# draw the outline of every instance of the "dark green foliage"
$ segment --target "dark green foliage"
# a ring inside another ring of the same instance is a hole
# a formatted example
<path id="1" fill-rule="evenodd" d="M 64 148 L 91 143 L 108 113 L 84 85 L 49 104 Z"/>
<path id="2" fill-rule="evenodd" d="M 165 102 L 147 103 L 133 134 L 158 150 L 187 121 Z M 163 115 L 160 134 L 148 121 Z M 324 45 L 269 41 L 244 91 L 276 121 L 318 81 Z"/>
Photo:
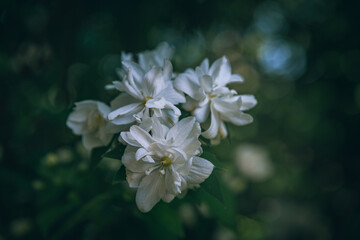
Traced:
<path id="1" fill-rule="evenodd" d="M 105 158 L 110 158 L 114 159 L 121 160 L 123 154 L 125 150 L 126 146 L 122 144 L 119 144 L 117 145 L 113 148 L 111 149 L 101 156 L 102 158 L 107 157 Z"/>
<path id="2" fill-rule="evenodd" d="M 359 239 L 359 170 L 360 166 L 358 146 L 360 111 L 359 58 L 359 1 L 345 2 L 337 0 L 269 1 L 162 1 L 15 1 L 0 2 L 0 239 L 186 239 L 240 239 L 247 240 L 270 239 Z M 204 147 L 203 157 L 215 164 L 214 173 L 197 189 L 191 190 L 181 199 L 176 199 L 169 204 L 160 202 L 150 213 L 139 213 L 135 203 L 135 190 L 127 188 L 125 168 L 119 163 L 125 147 L 114 143 L 106 147 L 94 149 L 91 154 L 83 149 L 80 138 L 72 133 L 65 124 L 74 102 L 89 99 L 110 102 L 119 92 L 104 90 L 104 85 L 119 79 L 114 69 L 120 66 L 120 51 L 135 52 L 153 48 L 160 41 L 168 41 L 178 49 L 172 62 L 178 72 L 197 65 L 207 56 L 211 61 L 225 54 L 230 60 L 234 73 L 240 73 L 245 79 L 244 83 L 230 85 L 240 94 L 255 94 L 259 104 L 249 112 L 254 118 L 254 122 L 246 126 L 226 125 L 230 136 L 219 145 L 211 148 L 208 140 L 200 137 Z M 248 144 L 254 144 L 265 151 L 272 165 L 272 171 L 268 178 L 260 180 L 238 169 L 237 148 Z M 268 58 L 266 63 L 281 66 L 274 72 L 267 72 L 259 58 L 265 54 Z M 274 42 L 288 47 L 266 54 Z M 304 67 L 300 72 L 292 73 L 300 65 Z M 288 53 L 299 53 L 288 59 Z"/>

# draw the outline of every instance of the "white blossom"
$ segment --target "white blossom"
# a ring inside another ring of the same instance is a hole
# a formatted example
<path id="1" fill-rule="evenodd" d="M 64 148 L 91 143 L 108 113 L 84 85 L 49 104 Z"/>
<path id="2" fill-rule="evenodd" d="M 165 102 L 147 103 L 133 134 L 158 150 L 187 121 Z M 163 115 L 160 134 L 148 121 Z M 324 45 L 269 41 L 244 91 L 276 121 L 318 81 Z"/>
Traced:
<path id="1" fill-rule="evenodd" d="M 138 62 L 137 62 L 139 65 L 145 72 L 149 71 L 152 67 L 163 67 L 164 65 L 164 59 L 168 59 L 171 60 L 173 56 L 174 52 L 174 48 L 171 47 L 168 43 L 164 42 L 162 42 L 153 50 L 148 50 L 138 53 Z M 131 61 L 135 62 L 135 60 L 132 53 L 121 52 L 121 61 Z M 117 67 L 116 72 L 120 79 L 123 79 L 126 74 L 126 69 L 122 68 L 118 68 Z M 106 89 L 110 90 L 115 88 L 114 84 L 110 84 L 105 86 Z"/>
<path id="2" fill-rule="evenodd" d="M 174 197 L 203 182 L 211 173 L 214 167 L 212 163 L 198 156 L 202 152 L 200 143 L 198 139 L 201 132 L 200 125 L 196 122 L 194 117 L 188 117 L 178 122 L 170 129 L 156 120 L 151 131 L 151 135 L 143 129 L 135 125 L 131 127 L 129 132 L 122 132 L 121 137 L 128 145 L 122 158 L 122 162 L 126 168 L 127 176 L 127 180 L 131 188 L 137 188 L 136 198 L 136 202 L 139 209 L 144 212 L 150 211 L 155 204 L 161 200 L 168 202 L 172 201 Z"/>
<path id="3" fill-rule="evenodd" d="M 224 122 L 230 122 L 238 126 L 251 123 L 253 119 L 250 115 L 242 112 L 255 106 L 258 103 L 253 95 L 238 95 L 236 91 L 229 89 L 226 85 L 233 82 L 243 82 L 242 76 L 236 74 L 232 74 L 230 63 L 226 57 L 222 57 L 214 62 L 209 68 L 209 59 L 205 59 L 199 67 L 195 70 L 189 69 L 184 73 L 180 74 L 175 80 L 174 87 L 180 90 L 187 94 L 186 103 L 182 105 L 184 109 L 191 112 L 202 125 L 204 127 L 209 126 L 207 130 L 202 135 L 206 138 L 211 139 L 214 144 L 218 143 L 220 139 L 227 137 L 227 130 Z M 210 124 L 206 124 L 208 120 L 210 114 Z"/>
<path id="4" fill-rule="evenodd" d="M 140 52 L 138 55 L 139 64 L 144 71 L 148 71 L 149 70 L 153 67 L 163 67 L 164 65 L 164 59 L 172 59 L 174 53 L 174 49 L 167 43 L 165 42 L 161 42 L 156 48 L 156 49 L 149 51 Z"/>
<path id="5" fill-rule="evenodd" d="M 75 107 L 73 111 L 69 116 L 67 120 L 66 125 L 77 135 L 82 135 L 82 140 L 83 144 L 87 149 L 91 149 L 95 147 L 104 146 L 110 143 L 114 133 L 119 132 L 121 129 L 117 126 L 114 125 L 107 120 L 107 116 L 110 112 L 110 108 L 105 104 L 101 102 L 92 100 L 87 100 L 75 103 Z"/>
<path id="6" fill-rule="evenodd" d="M 111 102 L 111 108 L 114 110 L 108 115 L 108 119 L 115 125 L 124 125 L 132 123 L 136 120 L 141 123 L 143 119 L 150 117 L 158 117 L 172 125 L 177 122 L 181 113 L 182 112 L 174 105 L 185 101 L 183 94 L 174 89 L 171 79 L 172 71 L 172 66 L 169 60 L 164 60 L 164 67 L 152 67 L 149 71 L 145 72 L 137 63 L 130 61 L 123 61 L 123 66 L 127 72 L 122 81 L 117 81 L 113 82 L 116 89 L 123 92 Z"/>

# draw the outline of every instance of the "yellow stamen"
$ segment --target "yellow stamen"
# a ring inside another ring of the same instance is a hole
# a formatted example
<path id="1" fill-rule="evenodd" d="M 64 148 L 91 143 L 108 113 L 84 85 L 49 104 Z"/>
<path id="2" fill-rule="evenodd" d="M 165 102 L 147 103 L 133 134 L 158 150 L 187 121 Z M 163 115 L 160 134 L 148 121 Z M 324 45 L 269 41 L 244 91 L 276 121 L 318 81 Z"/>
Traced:
<path id="1" fill-rule="evenodd" d="M 216 94 L 212 94 L 211 96 L 210 94 L 210 98 L 213 98 L 217 96 Z"/>
<path id="2" fill-rule="evenodd" d="M 144 92 L 142 90 L 141 93 L 144 99 L 143 103 L 146 104 L 146 102 L 152 99 L 152 97 L 149 97 L 145 96 Z"/>
<path id="3" fill-rule="evenodd" d="M 171 165 L 171 159 L 168 157 L 166 156 L 162 158 L 161 161 L 161 165 L 165 167 L 167 167 Z"/>
<path id="4" fill-rule="evenodd" d="M 153 98 L 151 97 L 144 97 L 144 104 L 147 104 L 145 103 Z"/>

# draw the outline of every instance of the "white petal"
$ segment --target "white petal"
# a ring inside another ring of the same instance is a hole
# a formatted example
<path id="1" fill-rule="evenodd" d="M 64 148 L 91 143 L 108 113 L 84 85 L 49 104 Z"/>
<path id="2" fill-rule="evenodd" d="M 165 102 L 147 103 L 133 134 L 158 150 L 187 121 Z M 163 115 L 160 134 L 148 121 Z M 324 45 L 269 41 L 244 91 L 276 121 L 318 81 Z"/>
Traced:
<path id="1" fill-rule="evenodd" d="M 128 117 L 129 115 L 131 116 L 138 112 L 138 110 L 142 108 L 142 103 L 133 103 L 119 108 L 109 113 L 108 118 L 109 120 L 113 120 L 118 117 L 123 117 L 127 115 Z"/>
<path id="2" fill-rule="evenodd" d="M 110 121 L 115 125 L 122 125 L 122 126 L 126 125 L 126 126 L 134 122 L 135 120 L 134 116 L 130 114 L 127 115 L 115 118 L 116 119 Z"/>
<path id="3" fill-rule="evenodd" d="M 77 135 L 81 135 L 84 131 L 83 123 L 71 122 L 73 121 L 67 120 L 66 124 L 73 132 L 73 133 Z"/>
<path id="4" fill-rule="evenodd" d="M 181 147 L 185 153 L 186 152 L 187 154 L 196 155 L 202 152 L 200 151 L 201 147 L 201 144 L 197 137 L 192 137 L 194 138 L 189 138 L 185 141 L 183 143 L 181 146 Z"/>
<path id="5" fill-rule="evenodd" d="M 129 184 L 129 187 L 132 188 L 138 188 L 141 180 L 145 175 L 144 173 L 140 173 L 132 172 L 128 170 L 126 170 L 126 179 Z"/>
<path id="6" fill-rule="evenodd" d="M 97 134 L 96 136 L 100 139 L 104 146 L 109 144 L 113 137 L 113 134 L 110 134 L 106 132 L 104 127 L 100 127 L 98 130 Z"/>
<path id="7" fill-rule="evenodd" d="M 159 98 L 161 99 L 152 99 L 146 102 L 145 106 L 148 108 L 161 109 L 169 109 L 173 110 L 176 117 L 178 117 L 181 115 L 181 111 L 173 104 L 172 103 L 167 101 L 163 98 Z"/>
<path id="8" fill-rule="evenodd" d="M 167 87 L 159 93 L 156 97 L 159 98 L 163 98 L 172 103 L 172 104 L 176 104 L 183 103 L 185 102 L 185 98 L 183 94 L 174 89 L 171 82 L 169 82 Z"/>
<path id="9" fill-rule="evenodd" d="M 182 104 L 182 107 L 187 111 L 192 111 L 196 108 L 198 107 L 198 101 L 195 100 L 190 97 L 186 96 L 186 102 Z"/>
<path id="10" fill-rule="evenodd" d="M 202 88 L 203 88 L 205 92 L 211 92 L 213 87 L 213 78 L 211 76 L 207 75 L 202 75 L 204 76 L 199 77 L 200 84 Z"/>
<path id="11" fill-rule="evenodd" d="M 82 138 L 82 142 L 86 149 L 90 150 L 91 149 L 95 147 L 103 146 L 106 144 L 103 144 L 101 140 L 95 137 L 93 133 L 88 133 L 90 134 L 84 134 Z"/>
<path id="12" fill-rule="evenodd" d="M 154 118 L 158 118 L 163 127 L 166 127 L 167 129 L 172 127 L 177 123 L 179 119 L 180 111 L 178 111 L 175 113 L 173 109 L 168 109 L 164 108 L 166 109 L 152 109 L 153 116 Z"/>
<path id="13" fill-rule="evenodd" d="M 82 109 L 78 110 L 76 109 L 72 112 L 71 112 L 68 118 L 68 121 L 77 122 L 81 122 L 86 121 L 88 116 L 89 110 L 85 109 Z"/>
<path id="14" fill-rule="evenodd" d="M 219 130 L 219 136 L 220 134 L 221 138 L 223 138 L 227 137 L 228 133 L 227 128 L 226 130 L 226 126 L 224 122 L 221 122 Z"/>
<path id="15" fill-rule="evenodd" d="M 162 68 L 163 72 L 164 73 L 162 73 L 165 80 L 170 80 L 172 76 L 173 71 L 173 67 L 171 63 L 168 58 L 167 60 L 166 58 L 162 61 L 164 61 L 163 70 Z"/>
<path id="16" fill-rule="evenodd" d="M 244 82 L 244 81 L 243 77 L 237 74 L 232 74 L 228 83 L 240 82 Z"/>
<path id="17" fill-rule="evenodd" d="M 221 121 L 217 112 L 215 108 L 214 110 L 213 104 L 211 104 L 211 121 L 209 129 L 202 133 L 202 135 L 206 138 L 210 139 L 216 137 L 216 136 L 218 133 L 219 128 L 220 124 L 220 120 Z"/>
<path id="18" fill-rule="evenodd" d="M 157 99 L 151 99 L 147 101 L 145 105 L 147 108 L 151 108 L 162 109 L 166 106 L 166 100 L 164 98 L 161 98 Z"/>
<path id="19" fill-rule="evenodd" d="M 137 99 L 141 100 L 143 99 L 143 95 L 141 89 L 143 89 L 143 85 L 142 80 L 143 78 L 136 80 L 135 79 L 132 71 L 129 71 L 124 77 L 123 81 L 123 85 L 127 93 Z"/>
<path id="20" fill-rule="evenodd" d="M 154 140 L 150 134 L 144 130 L 137 126 L 133 126 L 130 128 L 130 132 L 133 138 L 142 146 L 146 149 L 154 142 Z"/>
<path id="21" fill-rule="evenodd" d="M 98 110 L 103 118 L 106 119 L 108 114 L 110 113 L 110 107 L 105 104 L 101 102 L 97 102 L 97 104 Z"/>
<path id="22" fill-rule="evenodd" d="M 122 61 L 123 66 L 130 72 L 134 79 L 135 83 L 140 84 L 141 84 L 141 81 L 145 73 L 144 72 L 142 68 L 136 63 L 132 61 L 131 61 L 126 60 Z"/>
<path id="23" fill-rule="evenodd" d="M 119 142 L 126 144 L 128 144 L 132 146 L 138 147 L 142 147 L 141 146 L 135 139 L 130 132 L 121 132 L 118 141 L 119 139 Z"/>
<path id="24" fill-rule="evenodd" d="M 242 111 L 244 110 L 248 110 L 254 107 L 257 103 L 257 101 L 253 95 L 241 95 L 241 99 L 242 103 L 240 110 Z"/>
<path id="25" fill-rule="evenodd" d="M 145 212 L 147 212 L 151 210 L 154 206 L 165 194 L 165 185 L 164 178 L 160 175 L 159 175 L 158 171 L 154 171 L 149 175 L 144 177 L 141 182 L 137 191 L 136 198 L 136 203 L 140 211 Z"/>
<path id="26" fill-rule="evenodd" d="M 108 90 L 112 90 L 116 89 L 115 85 L 113 84 L 107 84 L 106 86 L 105 84 L 105 89 Z"/>
<path id="27" fill-rule="evenodd" d="M 176 195 L 181 193 L 180 187 L 181 185 L 181 179 L 180 175 L 176 172 L 173 166 L 171 166 L 171 167 L 167 169 L 164 177 L 166 178 L 164 180 L 166 192 L 172 194 Z"/>
<path id="28" fill-rule="evenodd" d="M 138 103 L 139 101 L 139 100 L 134 98 L 126 93 L 121 93 L 110 102 L 111 109 L 114 110 L 127 105 L 134 103 Z"/>
<path id="29" fill-rule="evenodd" d="M 199 124 L 200 123 L 197 123 L 194 117 L 187 117 L 178 122 L 175 126 L 170 129 L 166 137 L 167 142 L 168 141 L 172 141 L 173 145 L 176 146 L 181 146 L 181 144 L 189 138 L 196 138 L 200 135 L 201 131 Z"/>
<path id="30" fill-rule="evenodd" d="M 158 58 L 162 60 L 165 59 L 171 59 L 174 53 L 174 48 L 169 45 L 169 44 L 165 42 L 160 42 L 162 43 L 159 43 L 154 52 L 157 57 Z"/>
<path id="31" fill-rule="evenodd" d="M 209 61 L 206 57 L 206 59 L 204 59 L 200 66 L 201 69 L 203 73 L 208 74 L 209 70 Z"/>
<path id="32" fill-rule="evenodd" d="M 230 113 L 239 111 L 241 104 L 241 97 L 239 96 L 233 96 L 235 97 L 221 98 L 214 98 L 212 102 L 215 109 L 223 115 L 227 115 Z"/>
<path id="33" fill-rule="evenodd" d="M 117 81 L 113 81 L 113 85 L 117 90 L 122 92 L 126 91 L 126 89 L 123 82 Z M 124 73 L 123 76 L 125 75 Z"/>
<path id="34" fill-rule="evenodd" d="M 193 111 L 193 114 L 196 118 L 198 122 L 203 123 L 208 119 L 209 115 L 210 108 L 210 104 L 208 103 L 209 104 L 205 104 L 201 106 L 200 106 Z"/>
<path id="35" fill-rule="evenodd" d="M 131 125 L 117 125 L 110 123 L 112 122 L 107 122 L 104 128 L 104 130 L 108 133 L 115 134 L 120 132 L 129 130 L 130 126 Z"/>
<path id="36" fill-rule="evenodd" d="M 162 67 L 164 62 L 163 63 L 164 59 L 171 59 L 173 55 L 174 49 L 167 44 L 167 43 L 163 42 L 158 45 L 155 50 L 149 51 L 145 51 L 138 54 L 139 58 L 139 63 L 142 68 L 147 71 L 153 67 Z"/>
<path id="37" fill-rule="evenodd" d="M 137 149 L 136 147 L 128 146 L 127 146 L 121 160 L 125 167 L 132 172 L 144 173 L 146 170 L 151 168 L 155 165 L 154 164 L 145 162 L 141 160 L 137 161 L 135 158 L 136 151 Z"/>
<path id="38" fill-rule="evenodd" d="M 235 112 L 229 115 L 223 116 L 222 117 L 224 120 L 232 122 L 234 124 L 239 126 L 248 124 L 253 122 L 253 119 L 251 115 L 244 113 L 239 110 L 238 112 Z"/>
<path id="39" fill-rule="evenodd" d="M 214 78 L 214 83 L 218 86 L 225 86 L 229 82 L 231 75 L 231 67 L 229 62 L 227 58 L 225 56 L 215 61 L 212 65 L 209 70 L 209 74 Z"/>
<path id="40" fill-rule="evenodd" d="M 175 79 L 174 83 L 174 87 L 190 96 L 192 98 L 198 101 L 202 101 L 205 97 L 205 93 L 204 92 L 200 87 L 200 85 L 197 74 L 193 71 L 188 71 L 186 72 L 181 74 Z"/>
<path id="41" fill-rule="evenodd" d="M 162 199 L 164 202 L 169 203 L 174 199 L 176 195 L 168 193 L 166 193 L 162 198 Z"/>
<path id="42" fill-rule="evenodd" d="M 158 139 L 159 140 L 165 139 L 165 137 L 167 133 L 169 130 L 169 128 L 160 122 L 160 119 L 156 117 L 154 117 L 153 120 L 153 124 L 152 135 L 154 139 Z"/>
<path id="43" fill-rule="evenodd" d="M 136 152 L 135 157 L 137 161 L 139 160 L 150 153 L 149 151 L 143 148 L 139 148 Z"/>
<path id="44" fill-rule="evenodd" d="M 194 156 L 196 157 L 193 157 L 192 166 L 190 170 L 189 175 L 184 178 L 186 179 L 188 184 L 194 185 L 199 184 L 205 181 L 205 179 L 209 177 L 213 170 L 214 166 L 211 162 L 203 158 Z"/>
<path id="45" fill-rule="evenodd" d="M 92 109 L 96 107 L 96 102 L 98 101 L 90 100 L 82 100 L 84 101 L 77 102 L 75 103 L 76 109 Z"/>
<path id="46" fill-rule="evenodd" d="M 162 69 L 158 67 L 154 67 L 149 71 L 145 74 L 143 83 L 144 85 L 144 94 L 148 97 L 153 97 L 155 96 L 166 87 L 167 83 L 166 79 L 164 78 Z"/>
<path id="47" fill-rule="evenodd" d="M 133 56 L 132 53 L 121 52 L 121 60 L 124 61 L 124 60 L 131 61 L 133 60 Z"/>

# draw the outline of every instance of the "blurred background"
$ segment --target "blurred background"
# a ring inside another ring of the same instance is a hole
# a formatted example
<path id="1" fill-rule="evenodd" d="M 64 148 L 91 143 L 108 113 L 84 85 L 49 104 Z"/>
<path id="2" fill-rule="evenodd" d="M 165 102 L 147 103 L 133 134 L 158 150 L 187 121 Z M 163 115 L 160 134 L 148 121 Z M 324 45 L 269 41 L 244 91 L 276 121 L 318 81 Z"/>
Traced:
<path id="1" fill-rule="evenodd" d="M 360 53 L 359 16 L 360 2 L 334 0 L 222 1 L 195 0 L 171 1 L 160 0 L 144 1 L 44 1 L 13 1 L 0 2 L 0 239 L 133 239 L 144 237 L 155 239 L 216 239 L 220 240 L 241 239 L 359 239 L 360 216 L 359 211 L 359 173 L 360 165 L 359 150 L 360 102 L 359 65 Z M 148 214 L 139 213 L 135 205 L 134 192 L 128 189 L 123 181 L 112 181 L 121 162 L 105 158 L 94 170 L 89 167 L 89 153 L 82 147 L 80 137 L 74 136 L 64 123 L 76 100 L 93 99 L 108 102 L 117 94 L 103 89 L 105 85 L 116 79 L 115 68 L 120 66 L 121 51 L 136 52 L 154 48 L 161 41 L 167 41 L 177 49 L 172 63 L 178 72 L 196 66 L 207 56 L 212 61 L 224 55 L 229 58 L 234 72 L 243 75 L 245 83 L 230 86 L 242 94 L 254 94 L 260 103 L 250 112 L 256 121 L 245 127 L 229 126 L 231 137 L 218 146 L 210 149 L 224 166 L 217 173 L 222 182 L 223 202 L 210 198 L 199 190 L 190 192 L 182 199 L 177 199 L 169 204 L 159 204 Z"/>

